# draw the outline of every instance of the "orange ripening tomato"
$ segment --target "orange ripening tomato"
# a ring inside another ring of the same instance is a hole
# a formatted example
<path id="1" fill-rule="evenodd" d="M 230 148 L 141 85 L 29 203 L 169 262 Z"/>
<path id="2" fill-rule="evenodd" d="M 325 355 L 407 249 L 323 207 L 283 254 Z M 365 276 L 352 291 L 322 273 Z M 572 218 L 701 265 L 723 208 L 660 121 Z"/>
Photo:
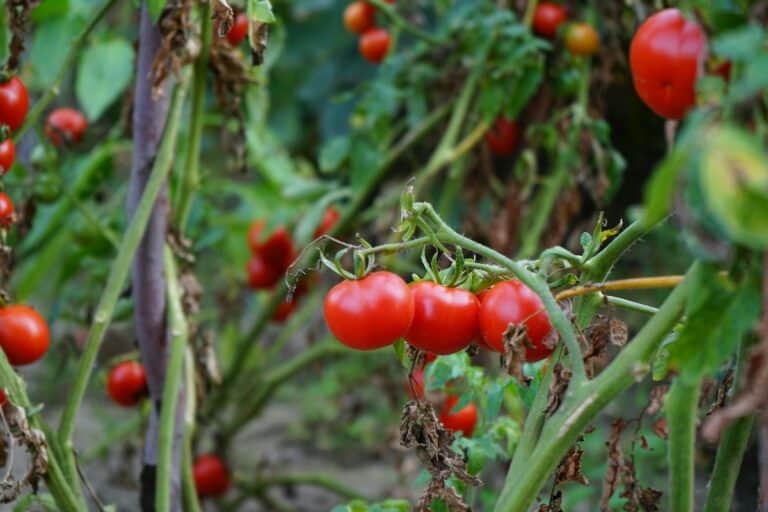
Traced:
<path id="1" fill-rule="evenodd" d="M 566 47 L 572 54 L 582 56 L 591 56 L 598 52 L 600 45 L 600 41 L 599 34 L 589 23 L 577 22 L 569 25 L 565 34 L 565 43 Z"/>
<path id="2" fill-rule="evenodd" d="M 389 51 L 391 40 L 389 32 L 384 29 L 375 27 L 369 29 L 362 34 L 359 41 L 359 50 L 362 56 L 367 60 L 373 63 L 379 63 L 384 60 Z"/>
<path id="3" fill-rule="evenodd" d="M 351 32 L 357 34 L 361 34 L 370 28 L 374 26 L 375 20 L 375 14 L 376 10 L 374 6 L 368 2 L 361 0 L 350 3 L 346 8 L 343 15 L 344 26 Z"/>

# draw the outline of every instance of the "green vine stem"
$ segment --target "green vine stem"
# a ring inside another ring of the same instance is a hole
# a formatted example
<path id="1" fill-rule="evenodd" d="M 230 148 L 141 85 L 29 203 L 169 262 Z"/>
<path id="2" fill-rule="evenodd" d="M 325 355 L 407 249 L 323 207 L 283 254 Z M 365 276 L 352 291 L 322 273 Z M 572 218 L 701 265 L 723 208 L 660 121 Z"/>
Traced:
<path id="1" fill-rule="evenodd" d="M 195 486 L 193 473 L 192 428 L 186 428 L 184 434 L 184 438 L 182 450 L 182 490 L 184 507 L 184 511 L 189 512 L 201 512 L 201 509 L 197 494 L 197 490 Z"/>
<path id="2" fill-rule="evenodd" d="M 634 301 L 618 297 L 606 295 L 602 294 L 601 298 L 607 303 L 614 306 L 629 310 L 652 315 L 658 313 L 658 308 Z"/>
<path id="3" fill-rule="evenodd" d="M 342 216 L 328 235 L 332 236 L 347 230 L 356 223 L 358 214 L 362 211 L 391 166 L 409 149 L 431 131 L 451 110 L 453 104 L 450 102 L 437 108 L 418 125 L 405 135 L 389 152 L 372 174 L 366 183 L 354 197 L 350 205 L 343 211 Z M 217 402 L 219 396 L 225 395 L 227 390 L 238 377 L 251 352 L 256 345 L 255 340 L 266 326 L 280 303 L 284 301 L 287 291 L 286 283 L 281 283 L 280 287 L 275 290 L 270 300 L 261 310 L 249 332 L 240 340 L 234 352 L 237 356 L 225 375 L 216 397 L 210 402 Z M 317 262 L 319 255 L 315 252 L 310 258 L 306 258 L 305 264 L 301 267 L 311 267 Z"/>
<path id="4" fill-rule="evenodd" d="M 524 15 L 523 20 L 524 25 L 529 28 L 532 26 L 533 22 L 534 15 L 538 4 L 538 0 L 528 0 L 525 11 Z"/>
<path id="5" fill-rule="evenodd" d="M 170 330 L 170 353 L 167 364 L 160 415 L 158 435 L 158 452 L 156 494 L 156 511 L 161 512 L 170 512 L 171 504 L 171 487 L 175 422 L 177 415 L 177 410 L 184 366 L 184 359 L 188 335 L 187 323 L 181 302 L 182 293 L 178 281 L 178 274 L 171 249 L 166 245 L 164 249 L 164 263 L 167 286 L 168 322 Z"/>
<path id="6" fill-rule="evenodd" d="M 709 483 L 704 512 L 730 512 L 735 485 L 744 456 L 745 451 L 751 435 L 755 415 L 751 414 L 738 419 L 728 426 L 722 434 L 718 448 L 713 469 Z M 747 353 L 747 337 L 742 343 L 738 356 L 737 368 L 734 377 L 734 382 L 740 382 L 743 375 Z"/>
<path id="7" fill-rule="evenodd" d="M 522 467 L 510 466 L 507 480 L 495 507 L 495 512 L 519 512 L 528 509 L 534 502 L 538 493 L 565 454 L 588 425 L 615 397 L 644 376 L 649 370 L 649 361 L 662 341 L 683 314 L 687 298 L 688 279 L 685 279 L 667 298 L 656 315 L 651 318 L 627 346 L 605 370 L 591 382 L 569 394 L 558 412 L 547 421 L 536 448 Z M 688 272 L 688 276 L 697 268 L 695 263 Z"/>
<path id="8" fill-rule="evenodd" d="M 677 377 L 673 383 L 665 398 L 664 408 L 669 428 L 668 450 L 669 470 L 669 511 L 674 512 L 694 512 L 694 465 L 695 437 L 698 406 L 701 384 L 700 378 L 688 381 L 681 377 Z"/>
<path id="9" fill-rule="evenodd" d="M 36 125 L 39 119 L 47 107 L 59 93 L 62 82 L 66 75 L 72 71 L 75 67 L 75 62 L 81 54 L 81 49 L 86 40 L 98 23 L 106 14 L 113 5 L 117 3 L 117 0 L 106 0 L 97 10 L 80 33 L 73 39 L 69 45 L 69 51 L 61 64 L 53 81 L 41 98 L 36 101 L 32 109 L 28 114 L 23 124 L 14 135 L 13 139 L 16 144 L 21 138 L 31 127 Z"/>
<path id="10" fill-rule="evenodd" d="M 77 413 L 82 402 L 92 371 L 94 363 L 121 292 L 125 284 L 135 252 L 142 237 L 157 197 L 172 166 L 180 117 L 186 89 L 183 83 L 177 86 L 173 94 L 168 120 L 160 149 L 153 166 L 151 176 L 142 195 L 136 212 L 122 238 L 119 250 L 113 264 L 105 287 L 96 310 L 78 369 L 76 377 L 62 416 L 59 428 L 59 438 L 68 455 L 66 468 L 76 475 L 72 438 Z"/>
<path id="11" fill-rule="evenodd" d="M 178 230 L 183 233 L 189 216 L 195 192 L 199 187 L 200 181 L 199 168 L 201 143 L 205 102 L 206 80 L 208 69 L 209 51 L 212 39 L 212 2 L 204 2 L 200 9 L 202 46 L 200 54 L 194 64 L 193 79 L 191 91 L 189 132 L 184 163 L 178 178 L 174 210 L 174 223 Z"/>

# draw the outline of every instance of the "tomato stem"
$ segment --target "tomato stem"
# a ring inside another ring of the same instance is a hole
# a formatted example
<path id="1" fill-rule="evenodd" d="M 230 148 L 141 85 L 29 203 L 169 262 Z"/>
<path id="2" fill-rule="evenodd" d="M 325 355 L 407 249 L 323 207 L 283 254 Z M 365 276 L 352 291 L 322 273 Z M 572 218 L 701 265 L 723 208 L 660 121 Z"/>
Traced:
<path id="1" fill-rule="evenodd" d="M 665 398 L 665 403 L 664 407 L 669 429 L 668 449 L 669 475 L 669 511 L 674 512 L 690 512 L 694 510 L 694 460 L 697 414 L 701 382 L 701 377 L 690 382 L 683 378 L 676 378 Z"/>
<path id="2" fill-rule="evenodd" d="M 669 276 L 659 276 L 639 278 L 633 278 L 583 285 L 568 289 L 558 293 L 555 297 L 556 301 L 560 301 L 579 296 L 598 292 L 624 290 L 671 288 L 677 286 L 683 279 L 684 275 L 671 275 Z"/>

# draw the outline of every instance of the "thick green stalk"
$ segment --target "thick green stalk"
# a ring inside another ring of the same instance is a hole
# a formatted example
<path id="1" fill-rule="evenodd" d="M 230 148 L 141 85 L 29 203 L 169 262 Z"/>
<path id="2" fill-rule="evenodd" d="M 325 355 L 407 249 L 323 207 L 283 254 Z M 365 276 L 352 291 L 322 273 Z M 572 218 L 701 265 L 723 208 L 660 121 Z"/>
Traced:
<path id="1" fill-rule="evenodd" d="M 85 27 L 69 44 L 69 51 L 61 64 L 54 80 L 42 97 L 35 102 L 33 107 L 26 117 L 24 123 L 14 135 L 13 139 L 15 143 L 19 141 L 29 128 L 36 125 L 40 117 L 54 98 L 58 95 L 64 77 L 75 68 L 75 63 L 77 59 L 81 54 L 81 49 L 90 34 L 98 23 L 117 1 L 115 0 L 106 0 L 96 11 Z"/>
<path id="2" fill-rule="evenodd" d="M 532 505 L 541 489 L 562 458 L 587 426 L 614 398 L 638 380 L 648 371 L 650 358 L 683 313 L 687 297 L 687 279 L 671 293 L 660 309 L 659 313 L 650 319 L 621 353 L 597 378 L 568 396 L 561 408 L 546 424 L 536 448 L 517 479 L 508 479 L 495 507 L 495 512 L 518 512 L 526 510 Z M 695 269 L 695 264 L 688 274 Z"/>
<path id="3" fill-rule="evenodd" d="M 637 242 L 639 238 L 646 234 L 650 229 L 644 225 L 642 221 L 636 221 L 629 225 L 620 233 L 602 250 L 584 264 L 585 272 L 585 276 L 582 282 L 599 282 L 604 280 L 615 263 L 630 246 Z"/>
<path id="4" fill-rule="evenodd" d="M 694 512 L 694 487 L 695 467 L 694 462 L 695 436 L 698 406 L 700 391 L 700 379 L 689 382 L 681 378 L 676 378 L 666 396 L 664 408 L 669 428 L 668 454 L 669 470 L 669 511 L 674 512 Z"/>
<path id="5" fill-rule="evenodd" d="M 715 464 L 709 486 L 704 512 L 727 512 L 731 510 L 735 484 L 737 480 L 754 422 L 754 413 L 737 420 L 726 428 L 722 435 L 716 457 Z"/>
<path id="6" fill-rule="evenodd" d="M 201 512 L 200 504 L 198 498 L 193 476 L 192 431 L 191 427 L 185 430 L 182 451 L 182 488 L 184 508 L 184 512 Z"/>
<path id="7" fill-rule="evenodd" d="M 183 233 L 189 216 L 195 192 L 199 188 L 200 180 L 199 171 L 200 151 L 203 126 L 203 120 L 206 86 L 206 79 L 208 71 L 209 50 L 213 32 L 212 27 L 211 2 L 204 2 L 201 7 L 201 29 L 202 45 L 201 52 L 194 65 L 194 76 L 191 90 L 189 136 L 184 163 L 179 176 L 174 212 L 174 223 L 178 230 Z"/>
<path id="8" fill-rule="evenodd" d="M 135 252 L 145 231 L 149 217 L 155 205 L 155 201 L 170 171 L 175 149 L 179 121 L 185 94 L 185 86 L 181 83 L 174 92 L 163 140 L 154 163 L 151 176 L 143 193 L 136 212 L 122 238 L 118 252 L 113 264 L 104 290 L 99 301 L 80 362 L 74 384 L 60 422 L 59 437 L 63 446 L 71 455 L 65 467 L 65 473 L 76 475 L 72 439 L 76 416 L 84 396 L 96 357 L 113 314 L 116 304 L 125 284 Z"/>
<path id="9" fill-rule="evenodd" d="M 160 416 L 158 435 L 158 454 L 156 495 L 156 511 L 161 512 L 169 512 L 171 504 L 171 476 L 175 423 L 181 382 L 184 364 L 184 357 L 187 344 L 188 332 L 186 319 L 181 302 L 181 292 L 178 281 L 178 274 L 171 249 L 166 244 L 164 252 L 164 258 L 167 286 L 168 322 L 170 329 L 170 351 L 165 378 Z"/>

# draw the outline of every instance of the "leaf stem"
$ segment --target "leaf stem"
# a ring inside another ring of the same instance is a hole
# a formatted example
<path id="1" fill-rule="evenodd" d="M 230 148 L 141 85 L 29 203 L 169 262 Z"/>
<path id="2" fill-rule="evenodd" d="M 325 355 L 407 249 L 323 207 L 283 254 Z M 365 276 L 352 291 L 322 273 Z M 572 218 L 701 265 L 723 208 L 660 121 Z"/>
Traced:
<path id="1" fill-rule="evenodd" d="M 672 288 L 676 286 L 686 277 L 682 275 L 671 275 L 669 276 L 658 276 L 639 278 L 631 278 L 577 286 L 560 292 L 555 296 L 556 300 L 560 301 L 579 296 L 586 295 L 596 292 L 628 290 L 665 288 Z"/>

